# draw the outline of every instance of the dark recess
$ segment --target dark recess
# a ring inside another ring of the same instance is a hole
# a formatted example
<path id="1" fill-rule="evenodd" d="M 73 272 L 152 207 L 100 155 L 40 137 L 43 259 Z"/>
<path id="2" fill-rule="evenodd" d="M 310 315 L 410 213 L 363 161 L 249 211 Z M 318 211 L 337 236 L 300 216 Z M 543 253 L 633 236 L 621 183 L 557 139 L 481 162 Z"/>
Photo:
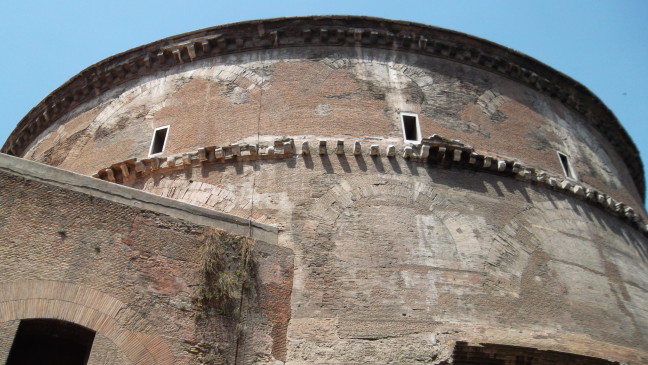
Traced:
<path id="1" fill-rule="evenodd" d="M 95 332 L 87 328 L 70 322 L 53 319 L 23 319 L 20 323 L 13 342 L 6 365 L 27 365 L 38 364 L 61 365 L 83 365 L 87 364 L 95 334 Z"/>

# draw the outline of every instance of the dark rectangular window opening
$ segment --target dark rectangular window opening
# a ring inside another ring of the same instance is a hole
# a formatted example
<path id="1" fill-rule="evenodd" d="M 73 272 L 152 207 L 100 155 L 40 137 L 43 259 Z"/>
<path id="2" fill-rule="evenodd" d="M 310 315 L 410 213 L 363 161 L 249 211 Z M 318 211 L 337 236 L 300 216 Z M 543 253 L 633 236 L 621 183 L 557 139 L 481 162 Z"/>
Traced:
<path id="1" fill-rule="evenodd" d="M 71 322 L 53 319 L 22 319 L 19 324 L 6 364 L 9 365 L 30 364 L 71 365 L 87 365 L 95 335 L 95 331 Z"/>
<path id="2" fill-rule="evenodd" d="M 414 141 L 418 142 L 420 140 L 419 131 L 418 118 L 416 115 L 402 114 L 402 121 L 404 137 L 405 141 Z"/>
<path id="3" fill-rule="evenodd" d="M 558 152 L 558 154 L 565 176 L 570 179 L 575 179 L 575 175 L 570 164 L 568 156 L 560 152 Z"/>
<path id="4" fill-rule="evenodd" d="M 164 127 L 157 128 L 154 132 L 153 138 L 149 155 L 153 155 L 157 154 L 162 153 L 164 149 L 167 136 L 169 127 L 166 126 Z"/>

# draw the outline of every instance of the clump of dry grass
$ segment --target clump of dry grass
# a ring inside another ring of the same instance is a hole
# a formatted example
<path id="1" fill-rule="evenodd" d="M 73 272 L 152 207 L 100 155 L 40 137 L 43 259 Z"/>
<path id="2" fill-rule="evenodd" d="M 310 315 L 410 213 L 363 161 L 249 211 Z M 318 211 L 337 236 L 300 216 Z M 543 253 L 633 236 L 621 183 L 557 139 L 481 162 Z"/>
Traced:
<path id="1" fill-rule="evenodd" d="M 209 229 L 198 252 L 199 275 L 201 280 L 194 290 L 193 303 L 197 319 L 211 314 L 232 315 L 243 294 L 244 290 L 248 288 L 254 265 L 253 255 L 254 245 L 254 240 L 248 237 L 240 236 L 215 229 Z"/>

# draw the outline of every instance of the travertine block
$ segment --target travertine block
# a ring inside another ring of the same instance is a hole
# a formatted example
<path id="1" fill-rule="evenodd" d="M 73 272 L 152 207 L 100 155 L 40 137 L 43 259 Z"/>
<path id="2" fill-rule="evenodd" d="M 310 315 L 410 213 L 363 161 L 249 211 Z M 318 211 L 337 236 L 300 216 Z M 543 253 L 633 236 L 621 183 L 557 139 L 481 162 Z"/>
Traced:
<path id="1" fill-rule="evenodd" d="M 203 162 L 208 160 L 206 150 L 205 148 L 199 148 L 198 151 L 198 157 L 199 161 Z"/>
<path id="2" fill-rule="evenodd" d="M 543 183 L 547 181 L 548 177 L 547 173 L 543 171 L 540 171 L 536 176 L 536 180 L 539 182 Z"/>
<path id="3" fill-rule="evenodd" d="M 104 173 L 105 172 L 107 176 L 107 180 L 113 182 L 117 181 L 115 179 L 113 170 L 110 168 L 106 168 L 108 169 L 104 169 Z"/>
<path id="4" fill-rule="evenodd" d="M 404 149 L 403 154 L 403 158 L 408 159 L 410 159 L 413 155 L 413 150 L 412 146 L 406 146 Z"/>
<path id="5" fill-rule="evenodd" d="M 241 149 L 239 144 L 233 144 L 229 147 L 231 147 L 231 150 L 232 156 L 241 156 Z"/>
<path id="6" fill-rule="evenodd" d="M 135 165 L 135 171 L 141 173 L 145 171 L 146 169 L 146 167 L 142 161 L 137 161 Z"/>
<path id="7" fill-rule="evenodd" d="M 580 196 L 585 196 L 585 190 L 582 186 L 578 185 L 574 185 L 572 189 L 572 192 L 577 195 Z"/>
<path id="8" fill-rule="evenodd" d="M 487 169 L 491 167 L 492 163 L 492 158 L 488 156 L 486 156 L 484 157 L 483 168 Z"/>
<path id="9" fill-rule="evenodd" d="M 500 172 L 502 172 L 506 170 L 506 161 L 500 160 L 498 160 L 497 163 L 497 170 Z"/>
<path id="10" fill-rule="evenodd" d="M 327 153 L 327 144 L 326 140 L 319 140 L 319 154 L 322 155 L 326 155 Z"/>
<path id="11" fill-rule="evenodd" d="M 293 154 L 293 149 L 291 141 L 287 141 L 283 142 L 283 154 L 286 156 L 292 156 Z"/>
<path id="12" fill-rule="evenodd" d="M 224 152 L 222 147 L 217 147 L 219 148 L 215 148 L 214 153 L 214 155 L 215 159 L 220 159 L 224 158 Z"/>
<path id="13" fill-rule="evenodd" d="M 122 164 L 119 165 L 122 175 L 124 179 L 128 179 L 130 175 L 130 174 L 129 170 L 128 165 L 122 163 Z"/>
<path id="14" fill-rule="evenodd" d="M 606 202 L 606 198 L 605 194 L 599 193 L 597 193 L 596 196 L 596 201 L 600 204 L 604 204 Z"/>
<path id="15" fill-rule="evenodd" d="M 336 150 L 335 151 L 337 155 L 344 155 L 344 140 L 337 140 L 336 146 Z"/>
<path id="16" fill-rule="evenodd" d="M 477 158 L 480 155 L 476 154 L 478 153 L 472 152 L 470 154 L 469 160 L 469 164 L 473 165 L 476 164 Z"/>
<path id="17" fill-rule="evenodd" d="M 430 146 L 428 145 L 422 145 L 420 151 L 420 157 L 421 161 L 425 161 L 428 159 L 430 150 Z"/>
<path id="18" fill-rule="evenodd" d="M 461 160 L 462 152 L 464 151 L 457 149 L 453 151 L 453 161 L 456 162 L 460 162 Z"/>
<path id="19" fill-rule="evenodd" d="M 445 158 L 446 150 L 447 150 L 446 147 L 441 146 L 440 148 L 439 146 L 437 157 L 439 159 Z"/>
<path id="20" fill-rule="evenodd" d="M 182 164 L 186 167 L 191 166 L 191 159 L 189 154 L 185 153 L 183 154 L 182 155 Z"/>
<path id="21" fill-rule="evenodd" d="M 516 161 L 516 162 L 513 163 L 512 171 L 515 175 L 516 174 L 522 170 L 523 170 L 523 168 L 522 164 Z"/>

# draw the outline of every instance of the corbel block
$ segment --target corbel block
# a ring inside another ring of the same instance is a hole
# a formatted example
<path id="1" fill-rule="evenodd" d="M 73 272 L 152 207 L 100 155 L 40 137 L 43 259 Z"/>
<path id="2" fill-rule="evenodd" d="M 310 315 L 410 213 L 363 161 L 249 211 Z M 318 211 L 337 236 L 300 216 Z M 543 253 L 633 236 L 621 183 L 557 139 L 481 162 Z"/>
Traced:
<path id="1" fill-rule="evenodd" d="M 208 160 L 206 150 L 205 148 L 200 148 L 196 151 L 198 152 L 198 157 L 199 161 L 203 162 Z"/>
<path id="2" fill-rule="evenodd" d="M 319 154 L 322 155 L 326 155 L 327 153 L 327 144 L 326 140 L 319 140 Z"/>
<path id="3" fill-rule="evenodd" d="M 116 181 L 113 170 L 111 168 L 107 168 L 103 170 L 105 172 L 107 176 L 107 180 L 111 182 L 115 182 Z"/>
<path id="4" fill-rule="evenodd" d="M 353 154 L 357 156 L 361 154 L 361 143 L 359 141 L 355 141 L 354 145 Z"/>
<path id="5" fill-rule="evenodd" d="M 500 160 L 498 160 L 497 163 L 497 170 L 500 172 L 502 172 L 506 170 L 506 161 Z"/>
<path id="6" fill-rule="evenodd" d="M 455 149 L 453 152 L 453 161 L 458 162 L 462 161 L 461 160 L 462 152 L 463 151 L 459 149 Z"/>
<path id="7" fill-rule="evenodd" d="M 294 152 L 293 149 L 293 145 L 292 147 L 291 141 L 285 141 L 283 144 L 283 154 L 286 156 L 292 156 Z"/>
<path id="8" fill-rule="evenodd" d="M 420 157 L 421 161 L 425 161 L 428 159 L 430 151 L 430 146 L 428 145 L 422 145 L 420 151 Z"/>
<path id="9" fill-rule="evenodd" d="M 413 155 L 413 150 L 412 146 L 406 146 L 404 149 L 403 154 L 403 158 L 408 159 L 410 159 Z"/>
<path id="10" fill-rule="evenodd" d="M 130 172 L 128 166 L 128 165 L 122 163 L 122 164 L 119 165 L 119 167 L 121 171 L 122 175 L 125 180 L 129 178 L 130 174 Z"/>
<path id="11" fill-rule="evenodd" d="M 478 154 L 474 152 L 471 152 L 470 155 L 469 160 L 469 164 L 474 165 L 476 164 L 477 160 Z"/>
<path id="12" fill-rule="evenodd" d="M 337 140 L 336 146 L 336 150 L 335 151 L 337 155 L 343 155 L 345 154 L 344 149 L 344 140 Z"/>
<path id="13" fill-rule="evenodd" d="M 232 155 L 235 156 L 241 156 L 241 149 L 239 144 L 233 144 L 231 145 L 230 146 Z"/>
<path id="14" fill-rule="evenodd" d="M 182 164 L 186 167 L 191 166 L 191 159 L 188 153 L 184 153 L 182 156 Z"/>
<path id="15" fill-rule="evenodd" d="M 492 165 L 492 158 L 488 156 L 485 156 L 484 159 L 483 164 L 483 168 L 487 169 L 491 167 Z"/>
<path id="16" fill-rule="evenodd" d="M 142 161 L 137 161 L 135 165 L 135 171 L 141 173 L 145 171 L 147 169 Z"/>

